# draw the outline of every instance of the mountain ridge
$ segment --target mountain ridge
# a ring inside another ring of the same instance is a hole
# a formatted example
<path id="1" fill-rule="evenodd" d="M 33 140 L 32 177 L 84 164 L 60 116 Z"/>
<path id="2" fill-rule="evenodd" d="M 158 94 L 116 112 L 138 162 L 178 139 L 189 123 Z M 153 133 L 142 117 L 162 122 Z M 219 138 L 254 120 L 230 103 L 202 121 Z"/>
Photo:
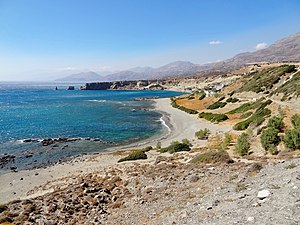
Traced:
<path id="1" fill-rule="evenodd" d="M 176 61 L 156 68 L 148 67 L 137 67 L 130 69 L 108 74 L 109 75 L 101 76 L 94 72 L 74 74 L 57 80 L 60 81 L 77 81 L 109 81 L 132 80 L 169 79 L 182 76 L 191 76 L 193 75 L 200 76 L 204 74 L 212 74 L 218 72 L 227 72 L 232 71 L 248 64 L 246 63 L 263 62 L 268 62 L 272 63 L 277 62 L 300 61 L 300 32 L 298 32 L 281 39 L 272 44 L 267 48 L 251 52 L 240 53 L 228 59 L 218 62 L 199 65 L 188 61 Z M 68 79 L 74 79 L 72 80 L 66 80 Z"/>

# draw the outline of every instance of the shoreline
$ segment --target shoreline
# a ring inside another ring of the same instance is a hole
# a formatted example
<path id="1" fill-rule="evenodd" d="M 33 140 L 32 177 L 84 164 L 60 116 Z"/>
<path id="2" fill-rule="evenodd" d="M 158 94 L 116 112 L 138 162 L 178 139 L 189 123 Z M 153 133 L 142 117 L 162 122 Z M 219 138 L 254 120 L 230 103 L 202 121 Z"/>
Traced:
<path id="1" fill-rule="evenodd" d="M 125 146 L 121 146 L 105 149 L 104 151 L 88 155 L 84 155 L 76 157 L 68 161 L 53 165 L 48 167 L 29 170 L 21 170 L 17 172 L 10 172 L 0 175 L 0 184 L 1 188 L 0 195 L 0 204 L 4 204 L 10 201 L 18 199 L 23 199 L 35 197 L 54 191 L 53 189 L 47 189 L 41 188 L 42 186 L 61 179 L 62 185 L 69 178 L 78 175 L 94 172 L 115 166 L 120 167 L 128 165 L 133 165 L 134 161 L 118 164 L 118 160 L 123 157 L 122 152 L 131 150 L 135 148 L 148 146 L 150 145 L 155 146 L 159 140 L 164 148 L 173 141 L 180 141 L 185 138 L 189 139 L 195 147 L 204 146 L 206 145 L 207 141 L 195 140 L 194 134 L 198 130 L 207 127 L 211 130 L 212 133 L 223 132 L 229 131 L 232 127 L 221 125 L 216 125 L 198 118 L 196 115 L 191 115 L 172 107 L 169 98 L 154 99 L 155 107 L 154 109 L 162 114 L 161 118 L 165 117 L 161 126 L 165 126 L 166 132 L 142 141 Z M 147 163 L 154 162 L 157 156 L 161 154 L 154 150 L 148 153 L 148 159 L 140 162 L 141 163 Z"/>

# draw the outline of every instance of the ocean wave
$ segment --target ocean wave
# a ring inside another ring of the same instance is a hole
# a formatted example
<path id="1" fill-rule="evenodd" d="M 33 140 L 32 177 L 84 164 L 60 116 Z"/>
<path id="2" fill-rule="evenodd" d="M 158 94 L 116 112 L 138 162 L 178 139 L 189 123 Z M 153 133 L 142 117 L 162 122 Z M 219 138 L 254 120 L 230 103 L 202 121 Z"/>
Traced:
<path id="1" fill-rule="evenodd" d="M 168 130 L 170 133 L 171 129 L 167 124 L 165 120 L 163 119 L 163 115 L 159 120 L 163 126 L 165 126 Z"/>
<path id="2" fill-rule="evenodd" d="M 86 100 L 92 102 L 97 102 L 102 103 L 107 102 L 107 100 Z"/>

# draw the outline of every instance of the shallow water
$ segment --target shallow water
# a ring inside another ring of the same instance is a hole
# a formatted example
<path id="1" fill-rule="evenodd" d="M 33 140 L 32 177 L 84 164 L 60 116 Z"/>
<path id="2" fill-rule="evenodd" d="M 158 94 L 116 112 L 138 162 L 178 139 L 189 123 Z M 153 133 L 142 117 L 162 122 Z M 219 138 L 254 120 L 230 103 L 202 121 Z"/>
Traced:
<path id="1" fill-rule="evenodd" d="M 166 128 L 160 120 L 161 116 L 158 112 L 153 111 L 153 105 L 151 101 L 134 101 L 134 98 L 155 97 L 153 96 L 166 97 L 176 96 L 182 93 L 167 91 L 84 91 L 77 90 L 71 91 L 67 91 L 65 86 L 58 86 L 59 90 L 56 91 L 54 84 L 14 84 L 2 83 L 0 86 L 0 154 L 8 153 L 16 156 L 14 163 L 7 164 L 3 169 L 8 169 L 12 166 L 16 166 L 23 169 L 41 165 L 47 163 L 53 163 L 65 158 L 82 154 L 96 152 L 100 152 L 109 147 L 128 144 L 146 139 L 152 136 L 163 132 Z M 57 145 L 42 146 L 41 142 L 33 143 L 24 143 L 20 140 L 27 139 L 34 139 L 59 138 L 83 138 L 73 142 L 56 143 Z M 84 140 L 84 138 L 100 138 L 103 142 L 88 140 Z"/>

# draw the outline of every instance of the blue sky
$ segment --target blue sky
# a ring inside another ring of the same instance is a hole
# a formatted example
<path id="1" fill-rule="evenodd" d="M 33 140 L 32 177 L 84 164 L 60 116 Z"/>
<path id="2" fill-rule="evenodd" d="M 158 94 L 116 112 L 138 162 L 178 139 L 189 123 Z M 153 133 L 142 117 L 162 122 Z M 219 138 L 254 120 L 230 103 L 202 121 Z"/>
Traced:
<path id="1" fill-rule="evenodd" d="M 225 59 L 241 52 L 254 51 L 257 44 L 262 43 L 261 47 L 267 46 L 288 35 L 300 31 L 300 0 L 279 1 L 275 0 L 233 0 L 229 1 L 215 0 L 206 1 L 196 0 L 34 0 L 0 0 L 0 80 L 30 80 L 42 77 L 46 79 L 61 71 L 68 72 L 86 69 L 97 71 L 114 71 L 139 66 L 160 66 L 173 61 L 182 60 L 200 64 Z"/>

